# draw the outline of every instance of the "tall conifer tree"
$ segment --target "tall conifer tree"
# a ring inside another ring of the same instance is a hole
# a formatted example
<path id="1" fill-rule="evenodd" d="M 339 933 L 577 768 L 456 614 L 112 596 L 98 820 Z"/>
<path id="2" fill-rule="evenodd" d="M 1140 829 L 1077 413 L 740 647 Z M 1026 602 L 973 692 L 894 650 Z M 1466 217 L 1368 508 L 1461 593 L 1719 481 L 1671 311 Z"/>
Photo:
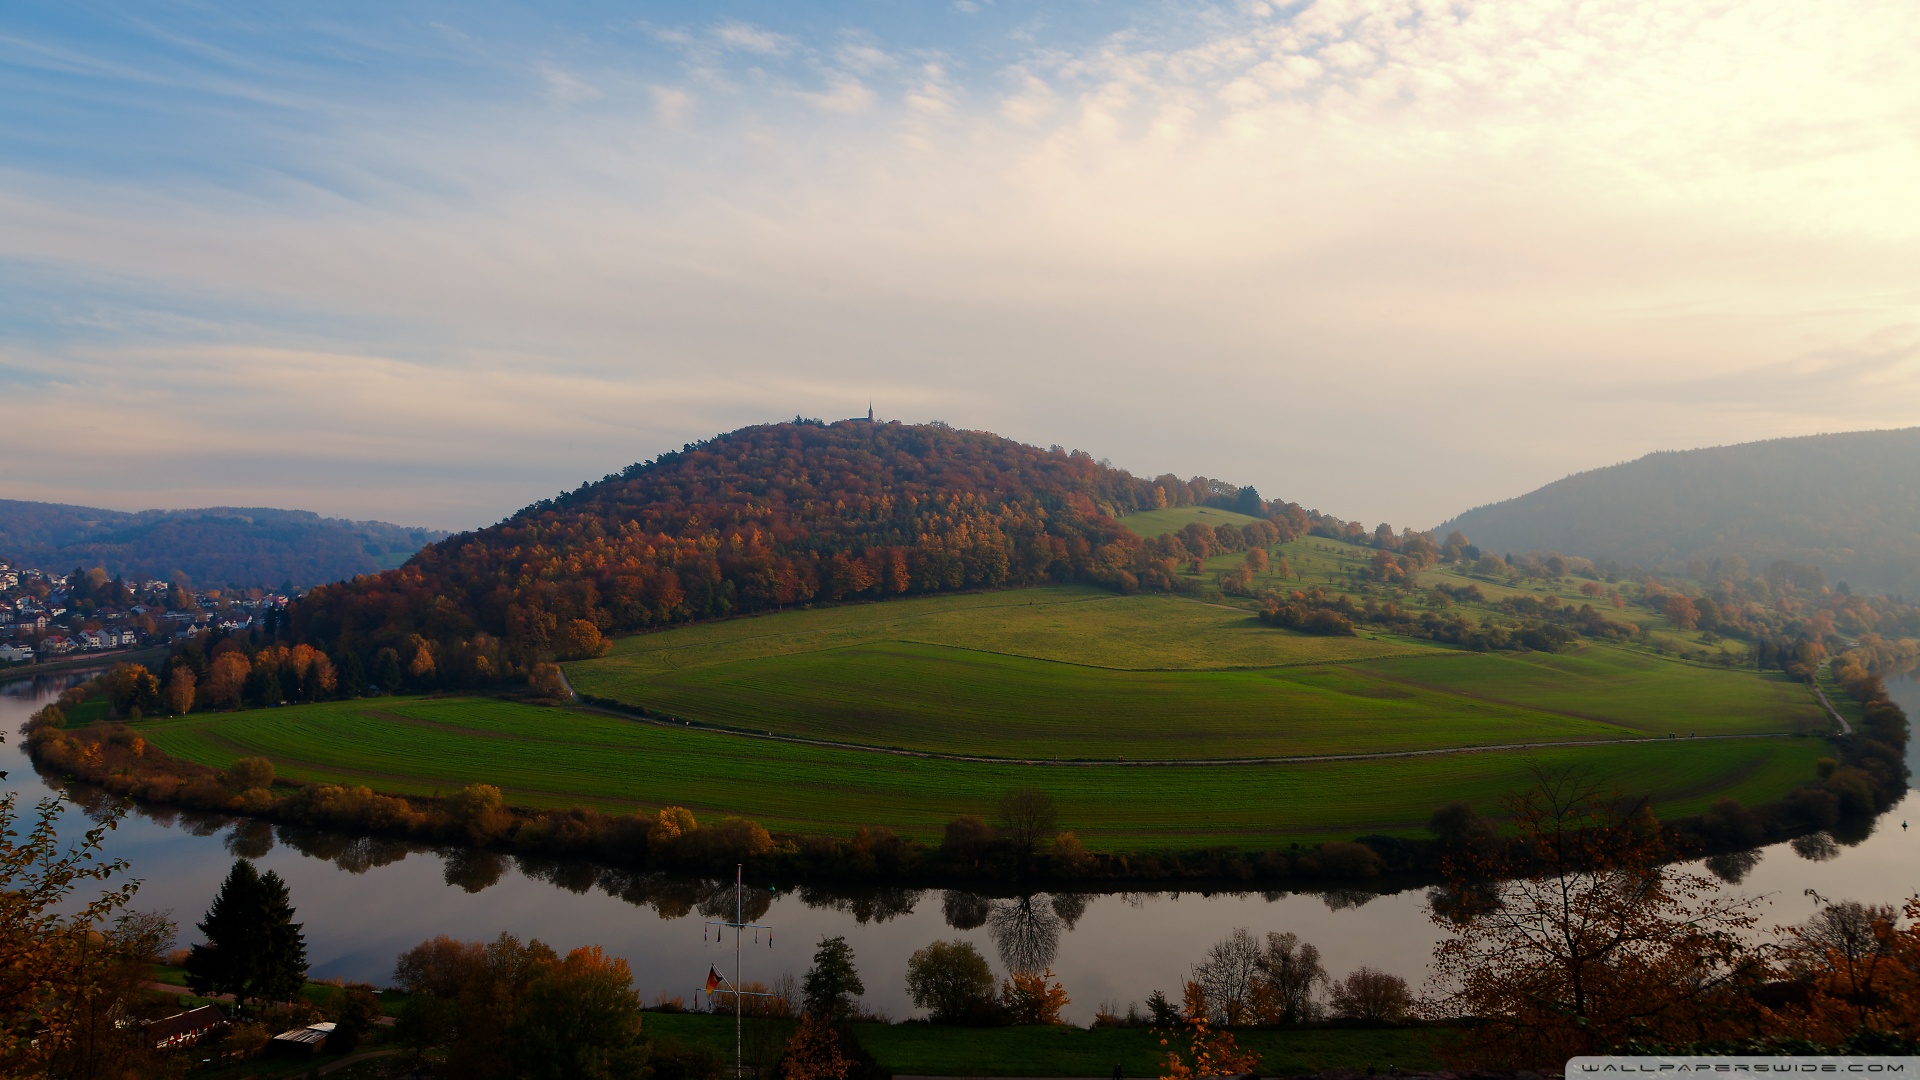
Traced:
<path id="1" fill-rule="evenodd" d="M 239 1001 L 289 1000 L 298 994 L 306 977 L 307 966 L 301 925 L 293 922 L 294 911 L 286 884 L 274 871 L 260 875 L 249 860 L 238 859 L 199 926 L 208 943 L 193 946 L 186 965 L 189 985 L 196 993 L 230 993 Z"/>

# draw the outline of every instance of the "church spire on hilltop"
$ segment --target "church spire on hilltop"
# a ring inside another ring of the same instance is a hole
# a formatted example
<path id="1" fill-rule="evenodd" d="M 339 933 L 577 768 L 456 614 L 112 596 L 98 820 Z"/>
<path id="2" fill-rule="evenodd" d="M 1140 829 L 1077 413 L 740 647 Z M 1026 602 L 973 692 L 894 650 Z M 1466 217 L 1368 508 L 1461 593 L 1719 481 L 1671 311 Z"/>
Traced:
<path id="1" fill-rule="evenodd" d="M 874 422 L 875 418 L 873 405 L 870 399 L 869 410 L 867 416 L 868 423 Z"/>

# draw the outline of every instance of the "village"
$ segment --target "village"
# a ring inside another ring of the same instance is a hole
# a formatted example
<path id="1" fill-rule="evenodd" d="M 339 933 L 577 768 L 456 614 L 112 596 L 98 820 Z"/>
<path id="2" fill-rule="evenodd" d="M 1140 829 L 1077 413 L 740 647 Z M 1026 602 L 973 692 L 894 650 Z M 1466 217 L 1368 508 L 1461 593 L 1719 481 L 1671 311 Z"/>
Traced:
<path id="1" fill-rule="evenodd" d="M 148 580 L 133 583 L 110 577 L 102 569 L 76 570 L 64 577 L 38 568 L 16 566 L 0 557 L 0 668 L 40 663 L 161 646 L 208 630 L 243 631 L 287 604 L 287 595 L 257 588 L 244 590 L 195 589 L 181 576 L 172 581 Z"/>

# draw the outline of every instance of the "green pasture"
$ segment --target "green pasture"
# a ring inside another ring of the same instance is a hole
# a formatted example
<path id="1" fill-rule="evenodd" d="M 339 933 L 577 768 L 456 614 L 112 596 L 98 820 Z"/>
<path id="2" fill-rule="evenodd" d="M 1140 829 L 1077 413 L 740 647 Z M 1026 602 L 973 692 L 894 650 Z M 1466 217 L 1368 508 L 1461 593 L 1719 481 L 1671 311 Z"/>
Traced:
<path id="1" fill-rule="evenodd" d="M 704 819 L 729 814 L 747 815 L 774 830 L 845 835 L 862 826 L 883 825 L 930 841 L 958 813 L 987 814 L 1005 790 L 1031 784 L 1052 793 L 1063 824 L 1096 849 L 1125 851 L 1226 846 L 1256 848 L 1382 832 L 1417 835 L 1433 808 L 1463 798 L 1491 810 L 1502 795 L 1528 786 L 1533 766 L 1583 766 L 1600 784 L 1650 797 L 1668 814 L 1697 813 L 1722 793 L 1750 804 L 1771 800 L 1808 777 L 1828 747 L 1818 739 L 1688 740 L 1271 766 L 1026 765 L 962 762 L 871 751 L 834 749 L 630 720 L 580 709 L 539 707 L 485 697 L 374 699 L 143 721 L 137 726 L 156 746 L 178 756 L 222 767 L 244 756 L 266 755 L 288 779 L 358 785 L 405 795 L 442 795 L 474 782 L 498 785 L 513 804 L 540 807 L 590 806 L 613 812 L 668 805 L 686 805 Z"/>
<path id="2" fill-rule="evenodd" d="M 1082 667 L 1004 655 L 900 642 L 886 642 L 694 669 L 650 679 L 643 698 L 649 707 L 700 722 L 839 742 L 1011 758 L 1226 758 L 1355 753 L 1511 742 L 1634 737 L 1643 733 L 1603 720 L 1559 715 L 1371 675 L 1371 665 L 1309 665 L 1246 671 L 1135 672 Z M 1434 656 L 1415 674 L 1445 676 L 1445 669 L 1505 668 L 1501 659 L 1456 653 Z"/>
<path id="3" fill-rule="evenodd" d="M 567 665 L 578 691 L 712 726 L 877 747 L 1013 759 L 1214 759 L 1360 753 L 1553 741 L 1591 741 L 1673 733 L 1732 734 L 1817 730 L 1822 716 L 1810 693 L 1783 677 L 1679 663 L 1636 650 L 1588 642 L 1566 654 L 1476 653 L 1387 636 L 1315 637 L 1263 626 L 1241 607 L 1162 595 L 1126 596 L 1065 586 L 779 613 L 625 638 L 604 658 Z"/>
<path id="4" fill-rule="evenodd" d="M 569 678 L 580 692 L 630 701 L 660 674 L 734 662 L 881 642 L 906 642 L 1004 654 L 1075 665 L 1132 670 L 1184 670 L 1250 668 L 1334 662 L 1438 651 L 1425 643 L 1367 638 L 1317 637 L 1261 626 L 1247 610 L 1163 594 L 1124 596 L 1087 586 L 1051 586 L 985 593 L 926 597 L 785 612 L 701 624 L 618 639 L 608 657 L 566 665 Z"/>
<path id="5" fill-rule="evenodd" d="M 883 1068 L 900 1075 L 997 1077 L 1109 1077 L 1117 1064 L 1126 1077 L 1153 1077 L 1163 1071 L 1166 1055 L 1158 1033 L 1146 1028 L 1081 1028 L 1068 1026 L 981 1028 L 926 1024 L 854 1024 L 859 1043 Z M 1362 1070 L 1371 1063 L 1384 1075 L 1390 1062 L 1403 1070 L 1439 1068 L 1438 1050 L 1457 1036 L 1453 1029 L 1439 1027 L 1369 1028 L 1235 1029 L 1237 1044 L 1259 1055 L 1261 1075 L 1289 1075 L 1339 1068 Z M 700 1014 L 647 1013 L 642 1028 L 651 1035 L 709 1047 L 730 1062 L 734 1046 L 733 1018 Z M 791 1029 L 790 1021 L 747 1019 L 748 1050 L 777 1045 Z"/>
<path id="6" fill-rule="evenodd" d="M 1189 506 L 1136 512 L 1122 516 L 1119 520 L 1122 525 L 1143 538 L 1153 538 L 1165 533 L 1178 532 L 1194 521 L 1213 527 L 1222 524 L 1244 525 L 1260 519 L 1233 511 L 1211 507 Z"/>

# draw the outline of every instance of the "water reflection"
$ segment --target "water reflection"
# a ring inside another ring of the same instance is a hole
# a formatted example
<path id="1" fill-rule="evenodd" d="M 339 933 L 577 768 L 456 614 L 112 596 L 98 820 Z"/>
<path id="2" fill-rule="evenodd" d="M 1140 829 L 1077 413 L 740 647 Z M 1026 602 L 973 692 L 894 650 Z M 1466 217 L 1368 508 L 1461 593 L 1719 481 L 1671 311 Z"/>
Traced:
<path id="1" fill-rule="evenodd" d="M 1802 858 L 1814 862 L 1825 862 L 1840 856 L 1840 847 L 1829 834 L 1822 832 L 1793 839 L 1790 843 L 1791 849 Z"/>
<path id="2" fill-rule="evenodd" d="M 256 858 L 291 883 L 318 976 L 386 982 L 396 953 L 438 933 L 483 940 L 506 931 L 564 948 L 598 943 L 631 962 L 643 993 L 688 996 L 717 955 L 698 922 L 734 913 L 733 882 L 332 833 L 175 808 L 142 806 L 109 838 L 109 854 L 128 859 L 145 882 L 137 904 L 148 911 L 170 908 L 188 925 L 204 910 L 234 856 Z M 749 882 L 746 915 L 778 928 L 747 977 L 768 981 L 804 971 L 818 936 L 845 935 L 854 946 L 872 1006 L 903 1017 L 912 1013 L 904 991 L 905 957 L 935 938 L 967 938 L 1007 971 L 1053 968 L 1075 999 L 1068 1018 L 1085 1023 L 1101 1000 L 1140 1001 L 1153 989 L 1175 987 L 1207 947 L 1233 928 L 1294 933 L 1319 947 L 1335 977 L 1363 964 L 1421 983 L 1438 931 L 1429 918 L 1461 900 L 1446 890 L 1066 893 L 997 896 L 963 889 L 781 887 Z M 1879 828 L 1841 829 L 1800 841 L 1705 860 L 1704 869 L 1745 894 L 1770 896 L 1768 923 L 1795 924 L 1817 913 L 1804 888 L 1868 903 L 1897 902 L 1919 886 L 1920 837 L 1891 826 L 1920 812 L 1920 799 L 1912 796 Z M 0 685 L 0 723 L 10 736 L 29 710 L 83 675 Z M 15 770 L 6 785 L 31 801 L 47 791 L 10 738 L 0 750 L 0 769 Z M 76 791 L 75 827 L 100 818 L 121 801 L 101 791 Z M 1920 696 L 1913 683 L 1899 683 L 1894 694 L 1920 716 Z"/>
<path id="3" fill-rule="evenodd" d="M 1761 853 L 1755 850 L 1727 853 L 1710 857 L 1704 860 L 1704 865 L 1708 871 L 1728 885 L 1738 885 L 1761 862 Z"/>
<path id="4" fill-rule="evenodd" d="M 944 895 L 942 906 L 946 924 L 953 928 L 964 931 L 973 930 L 985 925 L 992 910 L 992 902 L 987 898 L 973 893 L 956 890 L 947 890 Z"/>
<path id="5" fill-rule="evenodd" d="M 1051 968 L 1058 953 L 1061 932 L 1065 924 L 1049 903 L 1037 902 L 1035 896 L 1029 895 L 1013 900 L 993 903 L 987 921 L 989 935 L 1005 967 L 1010 971 L 1018 973 L 1038 972 Z"/>

